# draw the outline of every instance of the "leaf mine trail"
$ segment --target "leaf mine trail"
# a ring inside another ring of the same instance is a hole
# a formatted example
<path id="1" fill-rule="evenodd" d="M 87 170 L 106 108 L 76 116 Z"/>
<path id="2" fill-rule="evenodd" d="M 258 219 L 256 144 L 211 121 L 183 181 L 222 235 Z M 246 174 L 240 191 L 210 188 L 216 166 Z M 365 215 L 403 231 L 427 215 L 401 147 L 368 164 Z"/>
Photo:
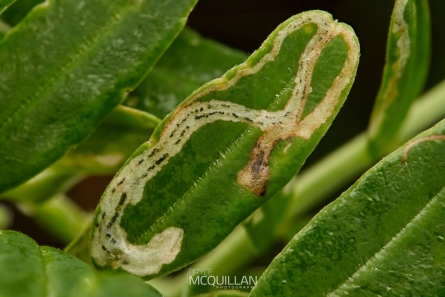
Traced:
<path id="1" fill-rule="evenodd" d="M 370 124 L 370 132 L 371 137 L 377 136 L 384 124 L 385 118 L 387 115 L 387 111 L 399 95 L 400 81 L 404 72 L 411 54 L 411 40 L 409 34 L 409 26 L 403 17 L 409 0 L 397 0 L 395 6 L 393 16 L 393 20 L 392 33 L 399 35 L 397 42 L 398 58 L 391 66 L 392 70 L 394 71 L 394 75 L 390 78 L 385 90 L 381 98 L 382 102 L 377 111 L 373 113 L 373 119 Z"/>
<path id="2" fill-rule="evenodd" d="M 425 137 L 424 137 L 411 142 L 410 143 L 406 145 L 402 159 L 402 164 L 404 164 L 407 160 L 409 151 L 415 146 L 419 144 L 420 143 L 427 141 L 445 141 L 445 135 L 433 135 Z"/>
<path id="3" fill-rule="evenodd" d="M 211 86 L 194 95 L 174 111 L 162 131 L 158 142 L 150 141 L 150 148 L 133 159 L 117 174 L 106 190 L 100 204 L 100 211 L 97 215 L 91 246 L 91 255 L 97 265 L 119 268 L 140 276 L 155 274 L 160 271 L 162 265 L 171 263 L 180 251 L 184 232 L 180 227 L 170 227 L 155 235 L 147 245 L 136 245 L 128 242 L 126 232 L 120 225 L 122 215 L 128 204 L 137 205 L 143 197 L 145 184 L 152 178 L 176 155 L 194 132 L 206 125 L 216 121 L 242 122 L 260 128 L 264 133 L 259 137 L 250 153 L 250 159 L 244 168 L 238 174 L 237 183 L 258 196 L 265 193 L 269 175 L 268 161 L 274 146 L 281 140 L 299 138 L 307 139 L 329 118 L 335 109 L 342 92 L 349 83 L 354 74 L 358 56 L 358 46 L 350 29 L 332 20 L 330 14 L 315 11 L 302 14 L 279 31 L 274 40 L 272 50 L 251 67 L 246 64 L 239 65 L 235 76 L 228 80 L 224 77 L 212 82 Z M 272 63 L 279 52 L 284 39 L 290 34 L 311 23 L 317 25 L 317 31 L 306 46 L 299 60 L 299 65 L 295 77 L 295 86 L 290 97 L 283 110 L 274 111 L 249 109 L 242 105 L 226 101 L 211 100 L 207 102 L 197 102 L 198 99 L 209 93 L 225 90 L 236 84 L 241 77 L 256 74 L 266 63 Z M 317 60 L 326 44 L 338 35 L 342 35 L 348 47 L 348 54 L 342 69 L 323 99 L 313 111 L 302 119 L 302 114 L 311 90 L 312 73 Z"/>

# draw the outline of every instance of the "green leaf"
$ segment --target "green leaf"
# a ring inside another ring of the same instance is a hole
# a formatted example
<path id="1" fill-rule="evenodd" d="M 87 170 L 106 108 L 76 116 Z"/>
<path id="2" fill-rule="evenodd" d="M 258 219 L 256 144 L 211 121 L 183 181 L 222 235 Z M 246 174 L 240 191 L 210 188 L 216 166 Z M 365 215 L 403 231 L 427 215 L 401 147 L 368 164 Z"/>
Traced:
<path id="1" fill-rule="evenodd" d="M 193 93 L 157 127 L 149 142 L 140 147 L 117 174 L 106 190 L 96 211 L 92 229 L 91 248 L 92 259 L 97 266 L 106 269 L 122 269 L 148 279 L 179 269 L 201 257 L 212 249 L 252 212 L 284 186 L 299 169 L 327 130 L 344 101 L 353 82 L 359 55 L 358 43 L 350 26 L 333 21 L 331 15 L 319 10 L 294 16 L 279 26 L 246 62 L 228 71 L 224 76 L 205 85 Z"/>
<path id="2" fill-rule="evenodd" d="M 5 192 L 2 196 L 11 200 L 21 201 L 42 202 L 60 192 L 64 192 L 70 188 L 87 174 L 108 174 L 117 172 L 120 167 L 133 152 L 137 148 L 149 138 L 160 120 L 153 116 L 144 112 L 123 106 L 119 106 L 109 113 L 102 122 L 87 139 L 57 162 L 20 186 Z"/>
<path id="3" fill-rule="evenodd" d="M 224 45 L 212 40 L 201 37 L 198 33 L 186 27 L 175 40 L 144 80 L 128 97 L 124 103 L 129 106 L 152 113 L 160 118 L 163 118 L 174 109 L 189 95 L 203 84 L 222 75 L 230 68 L 245 61 L 247 54 Z"/>
<path id="4" fill-rule="evenodd" d="M 197 0 L 164 1 L 144 0 L 130 1 L 122 0 L 110 2 L 105 0 L 80 2 L 72 0 L 44 2 L 35 8 L 9 33 L 0 42 L 0 143 L 0 193 L 30 178 L 61 157 L 74 145 L 85 139 L 106 115 L 123 100 L 125 94 L 136 87 L 150 68 L 162 54 L 184 25 L 186 17 Z"/>
<path id="5" fill-rule="evenodd" d="M 293 238 L 267 269 L 252 292 L 250 296 L 373 296 L 380 295 L 409 296 L 435 296 L 445 290 L 444 274 L 445 248 L 444 249 L 445 225 L 443 218 L 445 214 L 445 120 L 434 127 L 418 136 L 384 159 L 366 173 L 348 190 L 311 220 L 309 224 Z"/>
<path id="6" fill-rule="evenodd" d="M 105 296 L 109 297 L 116 296 L 128 296 L 161 297 L 162 295 L 152 287 L 139 279 L 130 275 L 113 275 L 109 274 L 101 275 L 95 274 L 91 267 L 76 258 L 57 249 L 44 246 L 40 247 L 30 238 L 20 233 L 13 231 L 0 231 L 0 276 L 0 297 L 16 297 L 65 296 L 69 297 L 80 296 Z"/>
<path id="7" fill-rule="evenodd" d="M 428 0 L 397 0 L 395 5 L 390 24 L 386 54 L 386 62 L 381 85 L 371 117 L 368 132 L 370 139 L 369 147 L 372 154 L 378 158 L 394 145 L 395 137 L 405 118 L 413 101 L 419 96 L 427 76 L 430 57 L 430 20 L 428 4 Z"/>
<path id="8" fill-rule="evenodd" d="M 19 0 L 15 2 L 5 11 L 6 12 L 2 15 L 2 19 L 4 20 L 9 24 L 13 26 L 17 25 L 29 12 L 32 9 L 37 5 L 45 1 L 41 0 Z"/>
<path id="9" fill-rule="evenodd" d="M 111 112 L 86 140 L 56 163 L 53 167 L 68 170 L 91 174 L 106 174 L 115 173 L 141 144 L 147 141 L 160 121 L 159 119 L 145 112 L 123 106 L 119 106 Z"/>
<path id="10" fill-rule="evenodd" d="M 0 0 L 0 14 L 1 14 L 12 4 L 17 0 Z"/>

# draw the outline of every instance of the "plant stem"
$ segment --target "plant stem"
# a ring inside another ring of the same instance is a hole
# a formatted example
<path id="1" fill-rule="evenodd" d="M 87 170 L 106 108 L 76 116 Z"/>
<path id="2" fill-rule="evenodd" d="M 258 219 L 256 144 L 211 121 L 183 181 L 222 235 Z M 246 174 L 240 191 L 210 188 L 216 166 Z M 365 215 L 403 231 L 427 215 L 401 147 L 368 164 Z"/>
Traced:
<path id="1" fill-rule="evenodd" d="M 291 189 L 291 200 L 286 217 L 289 218 L 301 215 L 306 211 L 318 204 L 329 194 L 338 190 L 359 174 L 363 172 L 373 164 L 373 162 L 367 150 L 367 139 L 366 134 L 362 133 L 306 170 L 301 174 L 294 177 L 289 186 Z"/>
<path id="2" fill-rule="evenodd" d="M 1 20 L 0 21 L 0 38 L 8 32 L 11 28 L 11 26 L 5 22 Z"/>
<path id="3" fill-rule="evenodd" d="M 406 119 L 399 132 L 398 137 L 399 143 L 403 143 L 427 128 L 428 127 L 442 119 L 445 115 L 445 80 L 444 80 L 428 91 L 415 102 L 409 112 Z"/>
<path id="4" fill-rule="evenodd" d="M 74 185 L 84 178 L 86 177 L 73 169 L 58 168 L 51 166 L 23 184 L 4 193 L 2 193 L 0 199 L 10 200 L 16 202 L 25 201 L 35 203 L 41 203 L 59 193 L 64 193 Z"/>
<path id="5" fill-rule="evenodd" d="M 0 230 L 2 230 L 7 229 L 10 224 L 12 219 L 12 215 L 9 209 L 5 206 L 0 204 Z"/>
<path id="6" fill-rule="evenodd" d="M 74 239 L 84 229 L 86 225 L 91 219 L 91 215 L 88 214 L 67 197 L 63 194 L 58 194 L 40 204 L 35 204 L 31 202 L 22 202 L 17 204 L 18 208 L 23 212 L 34 219 L 47 230 L 65 243 L 68 243 Z"/>

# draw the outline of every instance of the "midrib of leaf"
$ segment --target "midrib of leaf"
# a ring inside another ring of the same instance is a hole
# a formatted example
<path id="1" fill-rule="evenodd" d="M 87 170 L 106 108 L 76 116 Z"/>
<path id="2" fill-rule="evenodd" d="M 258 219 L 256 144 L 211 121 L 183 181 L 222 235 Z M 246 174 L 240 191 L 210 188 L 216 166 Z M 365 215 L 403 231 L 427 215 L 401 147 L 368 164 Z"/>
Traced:
<path id="1" fill-rule="evenodd" d="M 224 162 L 222 161 L 227 160 L 226 155 L 230 153 L 239 143 L 245 134 L 251 131 L 252 128 L 248 128 L 238 135 L 235 139 L 230 146 L 227 147 L 224 153 L 218 152 L 220 157 L 216 158 L 205 172 L 197 178 L 197 182 L 193 183 L 185 193 L 175 201 L 171 207 L 167 209 L 155 220 L 150 228 L 152 232 L 158 222 L 162 222 L 163 218 L 167 216 L 168 214 L 173 213 L 174 210 L 179 203 L 187 198 L 193 191 L 199 187 L 199 183 L 205 180 L 211 175 L 211 172 L 217 169 L 218 165 L 223 167 Z M 142 235 L 137 239 L 140 240 L 143 235 Z"/>
<path id="2" fill-rule="evenodd" d="M 65 65 L 50 79 L 33 94 L 28 95 L 30 98 L 26 100 L 26 103 L 21 105 L 19 109 L 17 109 L 13 115 L 0 124 L 0 135 L 2 130 L 14 123 L 14 119 L 17 119 L 19 115 L 23 113 L 40 101 L 41 96 L 49 91 L 51 87 L 57 84 L 63 77 L 63 75 L 76 68 L 77 65 L 88 57 L 88 54 L 96 50 L 93 45 L 98 43 L 101 39 L 105 39 L 106 35 L 117 25 L 121 23 L 125 20 L 125 17 L 115 18 L 116 11 L 114 11 L 112 17 L 110 17 L 110 21 L 105 23 L 99 32 L 87 40 L 84 44 L 79 46 L 76 48 L 77 52 L 73 54 L 73 58 Z M 127 15 L 132 10 L 140 6 L 140 5 L 133 7 L 129 7 L 123 10 L 122 14 Z M 47 7 L 40 7 L 43 9 Z M 15 27 L 19 29 L 19 26 Z"/>
<path id="3" fill-rule="evenodd" d="M 379 251 L 378 251 L 364 263 L 348 278 L 344 282 L 340 283 L 337 287 L 325 296 L 330 296 L 334 297 L 337 291 L 350 280 L 355 276 L 359 274 L 364 270 L 380 255 L 385 254 L 387 248 L 394 244 L 396 244 L 399 238 L 403 235 L 405 231 L 409 230 L 412 225 L 423 216 L 424 212 L 429 208 L 429 206 L 435 202 L 441 194 L 445 194 L 445 186 L 420 210 L 420 212 L 416 215 L 396 234 L 384 245 L 383 245 Z"/>
<path id="4" fill-rule="evenodd" d="M 236 137 L 230 146 L 228 146 L 224 153 L 219 152 L 219 157 L 214 160 L 206 171 L 196 179 L 197 181 L 190 186 L 188 190 L 183 193 L 182 196 L 177 199 L 170 208 L 166 209 L 153 223 L 150 227 L 150 231 L 154 231 L 155 227 L 158 222 L 162 222 L 164 217 L 173 212 L 173 211 L 179 203 L 187 198 L 198 187 L 200 182 L 204 181 L 207 177 L 211 176 L 211 171 L 218 169 L 216 168 L 225 162 L 222 161 L 227 160 L 226 155 L 230 153 L 235 146 L 240 142 L 244 135 L 253 130 L 253 127 L 249 127 Z M 271 107 L 276 105 L 279 100 L 275 99 L 265 107 L 268 111 Z M 138 241 L 145 235 L 143 234 L 138 237 Z"/>

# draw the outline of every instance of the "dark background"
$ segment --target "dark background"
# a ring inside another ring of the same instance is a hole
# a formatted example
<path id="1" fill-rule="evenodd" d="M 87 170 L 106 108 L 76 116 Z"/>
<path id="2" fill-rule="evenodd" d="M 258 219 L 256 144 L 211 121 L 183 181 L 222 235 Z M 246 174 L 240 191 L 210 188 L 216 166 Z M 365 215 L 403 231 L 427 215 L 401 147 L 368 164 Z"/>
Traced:
<path id="1" fill-rule="evenodd" d="M 378 90 L 384 63 L 386 41 L 389 23 L 394 1 L 386 0 L 268 0 L 200 0 L 190 16 L 188 25 L 206 37 L 214 39 L 235 48 L 251 53 L 260 46 L 263 40 L 282 22 L 293 15 L 308 10 L 318 9 L 328 11 L 337 19 L 352 26 L 358 36 L 361 46 L 361 57 L 356 80 L 347 101 L 328 132 L 304 166 L 309 165 L 366 129 L 374 100 Z M 432 16 L 432 64 L 425 90 L 429 88 L 445 78 L 445 39 L 444 34 L 445 0 L 430 0 Z M 80 183 L 69 192 L 69 196 L 85 209 L 93 210 L 111 177 L 92 177 Z M 34 238 L 39 244 L 63 247 L 63 243 L 59 242 L 40 228 L 30 219 L 20 214 L 11 204 L 7 204 L 14 213 L 14 220 L 11 229 L 18 230 Z M 14 7 L 5 13 L 4 18 L 11 23 L 17 22 L 20 17 L 13 13 Z M 23 5 L 30 0 L 18 1 L 15 6 Z M 340 192 L 332 195 L 331 200 L 335 199 Z M 312 212 L 317 212 L 321 205 Z"/>

